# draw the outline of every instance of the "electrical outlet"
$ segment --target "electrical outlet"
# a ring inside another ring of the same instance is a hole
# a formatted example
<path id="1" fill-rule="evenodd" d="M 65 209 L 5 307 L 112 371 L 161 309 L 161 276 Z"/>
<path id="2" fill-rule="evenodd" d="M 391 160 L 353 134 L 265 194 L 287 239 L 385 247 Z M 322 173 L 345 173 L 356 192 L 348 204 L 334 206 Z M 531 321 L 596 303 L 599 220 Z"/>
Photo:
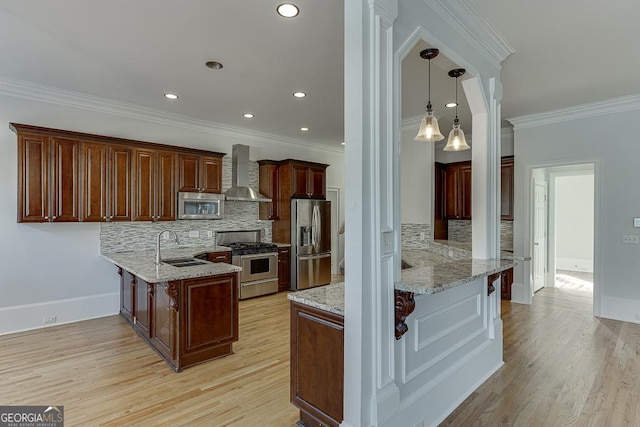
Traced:
<path id="1" fill-rule="evenodd" d="M 382 249 L 383 253 L 392 253 L 393 251 L 393 233 L 391 232 L 383 232 L 382 235 Z"/>
<path id="2" fill-rule="evenodd" d="M 162 235 L 162 239 L 165 240 L 170 240 L 172 235 L 170 232 L 166 231 L 164 231 Z"/>
<path id="3" fill-rule="evenodd" d="M 423 241 L 425 240 L 425 234 L 426 233 L 422 232 L 420 234 L 420 240 Z"/>
<path id="4" fill-rule="evenodd" d="M 196 230 L 190 230 L 188 234 L 190 238 L 191 237 L 195 238 L 199 237 L 199 232 Z"/>
<path id="5" fill-rule="evenodd" d="M 213 237 L 213 231 L 209 230 L 206 231 L 206 236 L 209 238 Z"/>
<path id="6" fill-rule="evenodd" d="M 635 235 L 623 235 L 622 239 L 622 243 L 625 244 L 632 244 L 636 245 L 640 244 L 639 240 L 639 236 Z"/>
<path id="7" fill-rule="evenodd" d="M 57 316 L 51 316 L 47 317 L 43 317 L 43 325 L 54 324 L 57 322 Z"/>

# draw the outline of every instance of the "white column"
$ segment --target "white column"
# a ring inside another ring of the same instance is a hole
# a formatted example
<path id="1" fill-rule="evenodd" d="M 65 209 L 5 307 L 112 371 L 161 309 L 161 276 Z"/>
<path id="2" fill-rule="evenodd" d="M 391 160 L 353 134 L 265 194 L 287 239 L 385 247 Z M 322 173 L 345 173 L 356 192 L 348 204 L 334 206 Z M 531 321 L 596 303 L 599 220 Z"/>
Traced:
<path id="1" fill-rule="evenodd" d="M 397 0 L 345 1 L 345 167 L 346 193 L 345 274 L 345 369 L 344 426 L 380 425 L 399 408 L 399 393 L 394 381 L 394 279 L 400 263 L 400 233 L 399 206 L 393 202 L 399 199 L 398 143 L 399 125 L 393 121 L 393 60 L 392 25 L 397 15 Z"/>

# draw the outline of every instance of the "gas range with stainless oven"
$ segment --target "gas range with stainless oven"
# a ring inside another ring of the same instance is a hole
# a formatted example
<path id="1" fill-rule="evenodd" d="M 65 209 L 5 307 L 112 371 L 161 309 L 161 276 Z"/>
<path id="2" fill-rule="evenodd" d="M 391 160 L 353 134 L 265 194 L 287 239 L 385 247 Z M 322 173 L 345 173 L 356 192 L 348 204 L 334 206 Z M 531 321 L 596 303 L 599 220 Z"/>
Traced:
<path id="1" fill-rule="evenodd" d="M 277 245 L 260 241 L 260 230 L 250 231 L 220 231 L 216 233 L 216 245 L 225 246 L 231 248 L 232 264 L 241 267 L 239 290 L 240 300 L 278 292 L 278 260 Z"/>

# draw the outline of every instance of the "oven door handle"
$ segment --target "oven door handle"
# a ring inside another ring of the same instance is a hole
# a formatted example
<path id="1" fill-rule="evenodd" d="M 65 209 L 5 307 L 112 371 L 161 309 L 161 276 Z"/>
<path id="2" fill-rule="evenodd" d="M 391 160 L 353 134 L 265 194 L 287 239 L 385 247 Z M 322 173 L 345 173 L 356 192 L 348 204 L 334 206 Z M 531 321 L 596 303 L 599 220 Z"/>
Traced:
<path id="1" fill-rule="evenodd" d="M 278 256 L 277 252 L 270 252 L 268 253 L 250 254 L 244 255 L 240 255 L 241 258 L 244 259 L 265 258 L 272 257 L 276 257 Z"/>

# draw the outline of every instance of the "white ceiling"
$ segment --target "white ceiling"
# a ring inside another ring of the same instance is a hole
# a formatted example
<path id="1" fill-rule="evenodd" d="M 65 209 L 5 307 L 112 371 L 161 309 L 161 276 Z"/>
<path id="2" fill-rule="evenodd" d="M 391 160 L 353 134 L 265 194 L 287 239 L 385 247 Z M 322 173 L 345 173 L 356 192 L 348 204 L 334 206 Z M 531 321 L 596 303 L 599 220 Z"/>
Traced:
<path id="1" fill-rule="evenodd" d="M 139 105 L 194 118 L 314 144 L 337 146 L 343 141 L 343 0 L 295 0 L 302 12 L 295 19 L 283 19 L 274 12 L 281 0 L 115 0 L 103 1 L 69 0 L 44 1 L 4 0 L 0 3 L 0 76 Z M 640 92 L 640 55 L 635 54 L 640 28 L 635 22 L 640 15 L 639 0 L 616 0 L 605 5 L 594 0 L 534 1 L 474 0 L 472 4 L 516 51 L 503 62 L 502 80 L 504 85 L 503 117 L 507 118 L 541 112 Z M 421 42 L 403 63 L 403 118 L 423 115 L 426 102 L 427 62 L 417 55 L 427 45 Z M 432 62 L 432 101 L 436 115 L 441 117 L 441 130 L 446 136 L 455 112 L 442 106 L 454 97 L 454 84 L 446 72 L 455 65 L 441 55 Z M 458 111 L 464 131 L 471 131 L 467 102 Z M 223 70 L 211 70 L 203 64 L 210 59 L 224 63 Z M 168 101 L 162 95 L 171 91 L 181 95 L 177 101 Z M 296 99 L 291 94 L 299 89 L 308 93 L 306 98 Z M 256 115 L 249 121 L 241 116 L 248 110 Z M 300 132 L 302 125 L 311 128 L 307 133 Z M 458 97 L 465 102 L 461 89 Z M 470 0 L 457 0 L 470 5 Z"/>

